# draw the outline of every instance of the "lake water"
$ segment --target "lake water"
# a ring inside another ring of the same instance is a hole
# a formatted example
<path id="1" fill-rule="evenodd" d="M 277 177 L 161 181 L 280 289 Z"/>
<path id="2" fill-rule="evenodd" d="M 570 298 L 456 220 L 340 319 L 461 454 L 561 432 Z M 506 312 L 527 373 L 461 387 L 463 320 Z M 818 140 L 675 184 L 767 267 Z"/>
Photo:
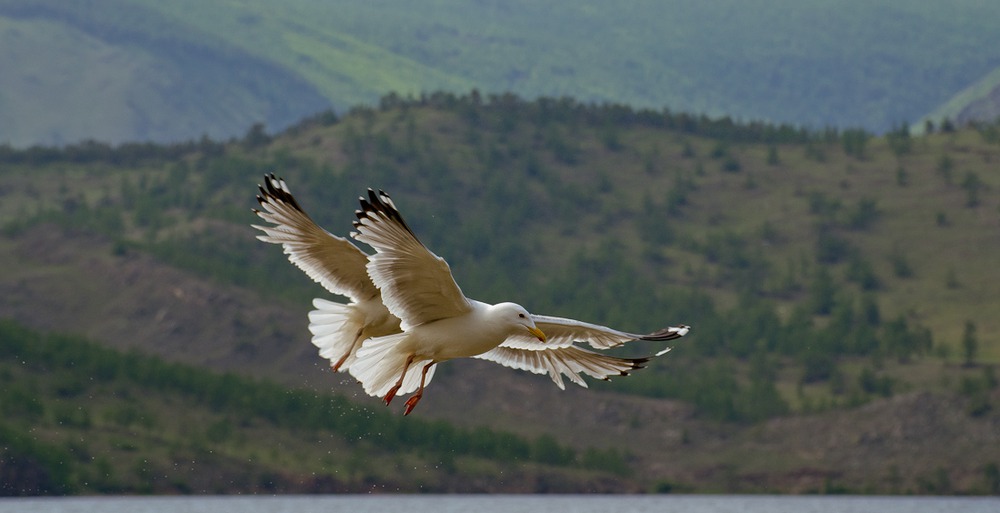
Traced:
<path id="1" fill-rule="evenodd" d="M 774 496 L 701 495 L 697 496 L 653 495 L 356 495 L 326 496 L 223 496 L 22 498 L 0 499 L 0 513 L 165 513 L 170 512 L 199 513 L 440 513 L 560 512 L 587 513 L 850 513 L 981 513 L 1000 513 L 1000 498 L 936 497 Z"/>

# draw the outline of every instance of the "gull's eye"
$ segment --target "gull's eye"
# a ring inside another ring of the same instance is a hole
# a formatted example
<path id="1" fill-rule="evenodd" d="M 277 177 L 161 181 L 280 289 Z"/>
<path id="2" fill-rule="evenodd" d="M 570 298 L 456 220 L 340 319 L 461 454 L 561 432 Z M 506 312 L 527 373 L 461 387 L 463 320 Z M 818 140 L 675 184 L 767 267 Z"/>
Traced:
<path id="1" fill-rule="evenodd" d="M 518 317 L 523 319 L 523 318 L 527 317 L 522 313 L 520 313 L 519 312 Z"/>

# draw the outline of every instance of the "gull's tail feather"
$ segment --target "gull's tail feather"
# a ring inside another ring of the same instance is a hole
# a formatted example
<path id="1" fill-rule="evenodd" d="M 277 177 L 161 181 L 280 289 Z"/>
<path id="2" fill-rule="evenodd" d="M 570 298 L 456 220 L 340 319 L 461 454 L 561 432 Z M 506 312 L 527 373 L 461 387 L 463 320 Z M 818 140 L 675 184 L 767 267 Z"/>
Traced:
<path id="1" fill-rule="evenodd" d="M 409 334 L 405 333 L 397 334 L 366 339 L 356 353 L 356 358 L 350 369 L 351 375 L 361 382 L 366 393 L 372 396 L 384 397 L 397 382 L 409 355 L 399 350 L 400 344 Z M 422 369 L 427 363 L 427 359 L 414 358 L 408 367 L 401 387 L 396 393 L 401 395 L 413 392 L 419 388 Z M 433 365 L 427 372 L 425 386 L 432 380 L 437 365 Z"/>
<path id="2" fill-rule="evenodd" d="M 311 341 L 319 350 L 319 355 L 329 360 L 333 368 L 342 372 L 349 370 L 356 360 L 356 352 L 362 344 L 362 333 L 364 329 L 364 321 L 352 306 L 317 298 L 312 303 L 316 309 L 308 313 L 310 323 L 308 327 L 313 336 Z"/>

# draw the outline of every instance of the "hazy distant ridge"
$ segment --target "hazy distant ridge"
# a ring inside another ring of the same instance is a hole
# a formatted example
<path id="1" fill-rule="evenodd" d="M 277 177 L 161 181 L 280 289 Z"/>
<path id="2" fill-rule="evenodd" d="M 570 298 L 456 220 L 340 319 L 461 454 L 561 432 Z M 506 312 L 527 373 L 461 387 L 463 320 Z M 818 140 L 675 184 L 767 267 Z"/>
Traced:
<path id="1" fill-rule="evenodd" d="M 339 4 L 295 0 L 279 4 L 256 0 L 236 4 L 213 1 L 100 0 L 84 3 L 49 0 L 1 0 L 0 9 L 0 141 L 18 145 L 62 143 L 91 138 L 105 141 L 146 140 L 170 141 L 242 135 L 252 123 L 261 122 L 276 132 L 302 117 L 331 106 L 342 111 L 359 104 L 373 104 L 389 91 L 406 95 L 443 90 L 463 94 L 476 87 L 485 93 L 513 92 L 526 97 L 567 95 L 588 102 L 604 102 L 811 126 L 863 127 L 875 132 L 915 122 L 1000 66 L 996 53 L 986 50 L 1000 47 L 995 21 L 1000 18 L 1000 3 L 968 1 L 920 4 L 903 0 L 884 2 L 775 0 L 750 8 L 744 2 L 576 2 L 565 5 L 519 1 L 492 4 L 441 0 L 416 6 L 400 1 Z"/>

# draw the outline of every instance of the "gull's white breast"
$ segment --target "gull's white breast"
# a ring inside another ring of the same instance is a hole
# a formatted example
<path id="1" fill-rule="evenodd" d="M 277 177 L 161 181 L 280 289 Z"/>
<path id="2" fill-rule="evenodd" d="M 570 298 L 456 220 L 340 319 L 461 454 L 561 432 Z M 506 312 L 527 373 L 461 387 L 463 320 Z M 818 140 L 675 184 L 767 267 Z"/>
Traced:
<path id="1" fill-rule="evenodd" d="M 493 349 L 505 341 L 511 333 L 512 325 L 505 323 L 494 314 L 490 305 L 476 301 L 470 301 L 473 305 L 472 310 L 466 314 L 435 321 L 411 328 L 407 342 L 413 345 L 413 351 L 423 356 L 439 361 L 449 359 L 472 357 Z"/>

